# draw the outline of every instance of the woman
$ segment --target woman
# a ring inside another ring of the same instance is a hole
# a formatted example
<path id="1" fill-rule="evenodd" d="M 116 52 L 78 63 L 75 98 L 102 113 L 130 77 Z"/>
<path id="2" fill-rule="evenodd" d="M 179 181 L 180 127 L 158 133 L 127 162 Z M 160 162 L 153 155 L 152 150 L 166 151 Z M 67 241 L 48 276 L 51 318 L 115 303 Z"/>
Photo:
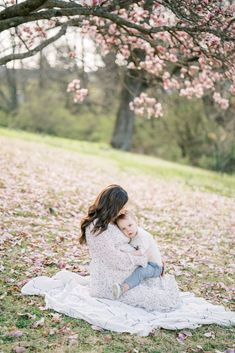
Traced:
<path id="1" fill-rule="evenodd" d="M 128 195 L 126 191 L 118 185 L 110 185 L 99 194 L 94 203 L 89 207 L 87 216 L 81 221 L 81 236 L 79 240 L 81 244 L 87 243 L 91 257 L 90 270 L 90 295 L 103 298 L 113 299 L 112 292 L 112 287 L 115 282 L 121 283 L 126 278 L 139 266 L 146 266 L 148 259 L 144 256 L 134 256 L 120 251 L 119 247 L 127 242 L 127 239 L 114 223 L 117 216 L 124 212 L 128 199 Z M 179 291 L 173 276 L 166 275 L 164 279 L 164 289 L 163 289 L 159 278 L 153 278 L 143 282 L 138 286 L 125 293 L 119 300 L 131 305 L 142 307 L 148 310 L 152 310 L 169 311 L 176 308 L 180 304 L 179 295 Z"/>

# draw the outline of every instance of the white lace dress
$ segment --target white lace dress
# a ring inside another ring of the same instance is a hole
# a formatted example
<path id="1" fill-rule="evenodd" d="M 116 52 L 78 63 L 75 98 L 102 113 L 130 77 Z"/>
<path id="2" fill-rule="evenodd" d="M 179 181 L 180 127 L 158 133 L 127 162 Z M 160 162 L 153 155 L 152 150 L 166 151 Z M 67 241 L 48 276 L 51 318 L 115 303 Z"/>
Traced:
<path id="1" fill-rule="evenodd" d="M 133 256 L 118 249 L 129 241 L 122 233 L 116 225 L 109 224 L 107 230 L 96 236 L 91 232 L 93 225 L 88 226 L 86 230 L 86 238 L 91 258 L 90 269 L 90 294 L 94 297 L 113 299 L 112 292 L 112 285 L 116 282 L 120 283 L 132 273 L 140 265 L 146 266 L 147 260 L 145 256 Z M 149 311 L 156 310 L 166 312 L 176 309 L 180 304 L 179 290 L 176 282 L 174 276 L 169 275 L 165 275 L 163 279 L 155 278 L 144 280 L 141 284 L 125 293 L 119 300 L 130 305 L 144 308 Z"/>

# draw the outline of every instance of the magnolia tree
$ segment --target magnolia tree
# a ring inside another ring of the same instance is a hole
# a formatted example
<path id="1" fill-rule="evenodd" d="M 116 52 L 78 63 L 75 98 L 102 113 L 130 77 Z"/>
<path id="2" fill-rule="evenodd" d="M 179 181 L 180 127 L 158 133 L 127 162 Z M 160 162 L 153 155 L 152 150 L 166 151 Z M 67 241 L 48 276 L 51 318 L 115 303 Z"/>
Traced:
<path id="1" fill-rule="evenodd" d="M 80 0 L 76 1 L 34 0 L 19 1 L 13 0 L 6 0 L 2 2 L 0 16 L 0 29 L 2 40 L 7 33 L 14 39 L 14 45 L 6 43 L 1 54 L 0 63 L 5 64 L 11 61 L 32 56 L 54 42 L 59 38 L 67 33 L 69 27 L 79 28 L 81 35 L 87 36 L 93 40 L 99 48 L 101 55 L 105 56 L 111 52 L 115 53 L 117 64 L 124 67 L 138 79 L 138 72 L 145 73 L 145 79 L 154 80 L 162 85 L 164 90 L 177 90 L 181 96 L 189 98 L 195 97 L 199 98 L 210 92 L 216 104 L 222 109 L 227 109 L 229 105 L 229 96 L 235 94 L 235 6 L 233 2 L 218 0 L 162 0 L 158 1 L 150 0 L 145 1 L 119 0 Z M 142 91 L 138 96 L 133 95 L 133 99 L 129 106 L 135 113 L 150 118 L 163 116 L 162 107 L 156 96 L 150 97 Z M 68 91 L 73 93 L 75 102 L 81 103 L 89 92 L 80 86 L 80 82 L 76 79 L 68 85 Z M 225 95 L 221 95 L 221 88 L 225 81 L 228 88 Z M 76 53 L 69 52 L 70 59 L 75 59 Z"/>

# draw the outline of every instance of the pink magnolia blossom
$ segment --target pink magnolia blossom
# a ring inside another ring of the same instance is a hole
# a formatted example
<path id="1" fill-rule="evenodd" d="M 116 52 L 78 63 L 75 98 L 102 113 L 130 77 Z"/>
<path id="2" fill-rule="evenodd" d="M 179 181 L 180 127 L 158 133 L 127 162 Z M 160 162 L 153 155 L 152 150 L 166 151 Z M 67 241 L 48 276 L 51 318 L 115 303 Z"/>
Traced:
<path id="1" fill-rule="evenodd" d="M 235 80 L 234 80 L 232 85 L 230 86 L 230 90 L 231 94 L 235 95 Z"/>
<path id="2" fill-rule="evenodd" d="M 73 99 L 75 103 L 82 103 L 88 94 L 88 90 L 80 87 L 80 80 L 76 79 L 73 80 L 73 81 L 69 83 L 67 88 L 67 92 L 72 92 L 73 94 Z"/>
<path id="3" fill-rule="evenodd" d="M 130 104 L 130 109 L 134 111 L 137 115 L 144 116 L 145 116 L 149 119 L 152 117 L 157 118 L 163 116 L 162 108 L 161 104 L 157 102 L 155 98 L 150 97 L 145 93 L 141 93 L 139 97 L 135 97 L 135 99 Z"/>
<path id="4" fill-rule="evenodd" d="M 69 83 L 67 88 L 67 92 L 75 92 L 75 91 L 80 89 L 80 80 L 76 79 L 75 79 L 70 83 Z"/>
<path id="5" fill-rule="evenodd" d="M 102 47 L 106 48 L 106 53 L 112 51 L 113 47 L 117 47 L 116 63 L 121 66 L 125 65 L 130 69 L 143 70 L 152 75 L 161 77 L 164 89 L 178 90 L 180 94 L 190 99 L 193 97 L 200 98 L 207 92 L 215 90 L 216 84 L 221 82 L 224 77 L 219 71 L 221 66 L 221 62 L 212 58 L 208 59 L 201 51 L 200 42 L 197 46 L 190 36 L 185 32 L 179 32 L 179 36 L 183 44 L 182 47 L 169 32 L 152 33 L 152 38 L 159 43 L 154 50 L 152 46 L 141 37 L 135 37 L 131 36 L 115 24 L 110 23 L 107 31 L 97 33 L 94 29 L 92 30 L 97 42 Z M 177 23 L 177 19 L 162 6 L 156 3 L 149 18 L 149 24 L 156 27 Z M 148 18 L 146 10 L 143 9 L 141 3 L 130 6 L 129 10 L 124 9 L 116 10 L 115 13 L 123 18 L 138 24 L 142 24 Z M 165 76 L 169 69 L 167 62 L 175 63 L 184 55 L 186 60 L 192 56 L 192 53 L 199 57 L 198 62 L 188 67 L 183 67 L 180 71 L 180 76 Z M 212 50 L 223 50 L 219 38 L 211 34 L 202 34 L 201 37 L 202 48 L 206 47 Z M 132 62 L 131 53 L 136 49 L 140 49 L 145 52 L 144 59 L 137 62 Z M 142 115 L 153 116 L 152 109 L 141 109 L 139 102 L 138 106 L 135 110 L 138 114 Z M 103 25 L 104 19 L 94 18 L 97 28 Z M 230 50 L 234 48 L 233 44 L 224 43 L 229 47 L 225 50 Z M 137 29 L 129 29 L 129 33 L 138 34 Z M 228 72 L 226 77 L 231 77 L 235 74 Z M 226 107 L 225 102 L 220 102 L 221 106 Z M 204 11 L 202 6 L 199 11 Z M 91 27 L 87 32 L 91 32 Z M 232 87 L 230 91 L 234 91 Z"/>
<path id="6" fill-rule="evenodd" d="M 70 51 L 68 53 L 69 58 L 72 59 L 76 58 L 76 51 L 74 50 Z"/>
<path id="7" fill-rule="evenodd" d="M 80 5 L 85 6 L 90 6 L 88 7 L 96 6 L 100 5 L 103 1 L 104 0 L 81 0 L 79 1 Z"/>
<path id="8" fill-rule="evenodd" d="M 45 38 L 47 37 L 46 30 L 45 32 L 45 28 L 44 26 L 36 25 L 34 29 L 36 30 L 34 31 L 38 33 L 40 37 Z"/>
<path id="9" fill-rule="evenodd" d="M 5 5 L 7 6 L 11 6 L 16 4 L 16 0 L 5 0 Z"/>
<path id="10" fill-rule="evenodd" d="M 82 103 L 88 94 L 88 89 L 85 89 L 83 88 L 75 92 L 74 97 L 74 102 L 77 103 Z"/>
<path id="11" fill-rule="evenodd" d="M 222 98 L 220 93 L 219 92 L 215 92 L 213 95 L 213 98 L 216 103 L 221 107 L 219 108 L 226 110 L 228 108 L 229 104 L 228 100 L 224 98 Z"/>

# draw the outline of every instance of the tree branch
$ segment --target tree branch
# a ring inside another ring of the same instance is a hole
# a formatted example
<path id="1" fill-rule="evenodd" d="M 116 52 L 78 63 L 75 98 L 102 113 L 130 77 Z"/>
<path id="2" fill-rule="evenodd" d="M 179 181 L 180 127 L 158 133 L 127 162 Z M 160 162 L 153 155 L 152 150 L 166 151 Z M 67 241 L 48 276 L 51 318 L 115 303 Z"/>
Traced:
<path id="1" fill-rule="evenodd" d="M 34 55 L 38 52 L 39 52 L 50 44 L 54 42 L 66 33 L 67 29 L 67 25 L 63 25 L 57 34 L 46 40 L 42 43 L 34 48 L 26 52 L 15 54 L 13 53 L 0 58 L 0 65 L 3 65 L 10 61 L 15 60 L 23 59 Z"/>
<path id="2" fill-rule="evenodd" d="M 38 12 L 33 12 L 26 16 L 19 16 L 2 20 L 0 23 L 0 32 L 10 28 L 15 27 L 21 24 L 44 19 L 49 20 L 55 17 L 71 16 L 73 17 L 77 15 L 91 16 L 95 16 L 109 20 L 119 26 L 124 26 L 129 28 L 134 29 L 146 35 L 150 35 L 155 33 L 171 31 L 178 32 L 186 32 L 191 36 L 203 33 L 210 33 L 224 40 L 229 41 L 235 41 L 234 35 L 227 35 L 225 31 L 222 31 L 218 29 L 214 29 L 207 26 L 197 26 L 196 24 L 193 26 L 183 26 L 179 25 L 171 26 L 167 26 L 151 27 L 147 28 L 145 27 L 129 21 L 115 14 L 108 12 L 105 8 L 95 7 L 84 7 L 80 5 L 73 3 L 75 7 L 71 7 L 71 3 L 66 3 L 68 7 L 65 7 L 65 2 L 58 1 L 58 5 L 55 7 L 64 6 L 60 8 L 55 8 Z M 49 0 L 46 4 L 51 4 L 55 1 Z"/>
<path id="3" fill-rule="evenodd" d="M 32 12 L 36 10 L 45 3 L 46 3 L 47 0 L 27 0 L 23 2 L 19 4 L 18 4 L 8 7 L 3 11 L 0 12 L 0 20 L 11 18 L 17 16 L 25 16 Z"/>
<path id="4" fill-rule="evenodd" d="M 81 26 L 81 21 L 85 18 L 92 20 L 98 17 L 106 20 L 104 24 L 108 27 L 111 23 L 115 23 L 118 27 L 133 37 L 140 38 L 148 43 L 155 49 L 160 40 L 153 37 L 154 34 L 168 32 L 180 42 L 180 38 L 181 32 L 187 33 L 197 45 L 205 55 L 216 57 L 216 53 L 212 53 L 201 46 L 200 42 L 205 33 L 210 33 L 224 41 L 231 42 L 235 40 L 235 35 L 232 30 L 226 31 L 221 27 L 214 28 L 208 23 L 201 25 L 197 23 L 198 18 L 195 14 L 195 8 L 183 8 L 183 1 L 179 0 L 179 7 L 175 7 L 175 0 L 165 0 L 159 1 L 149 0 L 149 4 L 156 3 L 160 4 L 173 12 L 179 20 L 184 19 L 184 24 L 168 25 L 152 27 L 145 24 L 138 24 L 119 15 L 112 11 L 129 6 L 132 4 L 138 4 L 140 0 L 117 0 L 104 2 L 102 6 L 90 7 L 82 6 L 73 1 L 67 2 L 62 0 L 57 1 L 53 0 L 27 0 L 19 4 L 9 7 L 0 13 L 0 32 L 24 24 L 41 20 L 57 19 L 56 27 L 61 26 Z M 57 35 L 53 37 L 44 42 L 34 49 L 16 56 L 8 55 L 0 59 L 1 64 L 14 59 L 28 57 L 41 49 L 36 50 L 53 42 L 53 38 L 57 39 Z M 64 16 L 68 18 L 67 22 L 64 22 Z M 62 21 L 59 21 L 59 17 L 63 19 Z M 234 22 L 232 19 L 229 25 Z"/>

